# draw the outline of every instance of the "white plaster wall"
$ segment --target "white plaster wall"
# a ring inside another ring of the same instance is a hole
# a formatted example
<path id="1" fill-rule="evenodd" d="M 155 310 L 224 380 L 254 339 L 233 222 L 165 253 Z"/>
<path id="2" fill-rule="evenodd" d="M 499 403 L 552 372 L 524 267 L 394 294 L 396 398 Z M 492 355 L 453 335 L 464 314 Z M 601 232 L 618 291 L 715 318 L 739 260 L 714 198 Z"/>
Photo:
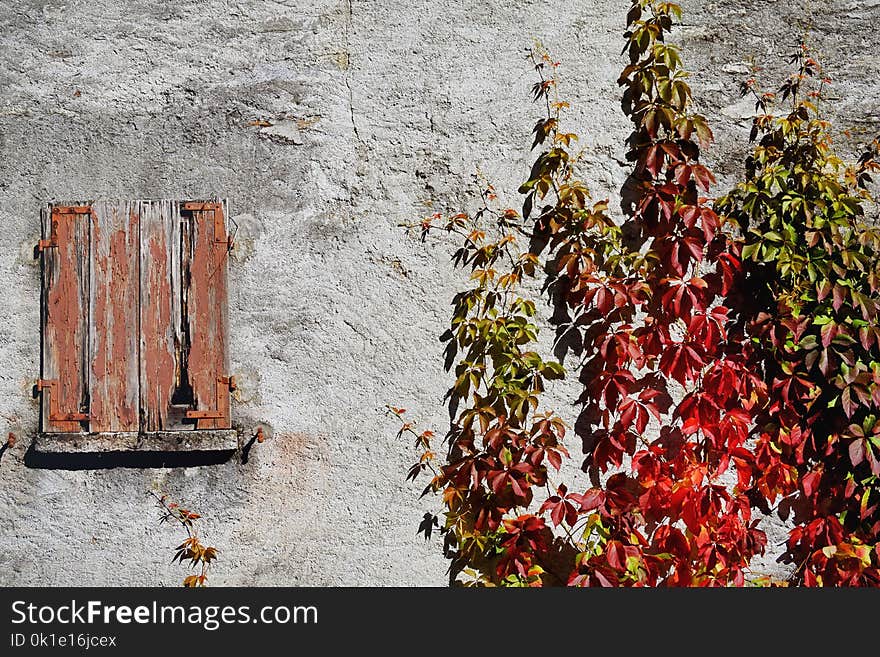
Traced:
<path id="1" fill-rule="evenodd" d="M 539 112 L 527 100 L 533 76 L 523 56 L 533 37 L 541 39 L 563 63 L 563 93 L 573 104 L 569 123 L 590 149 L 586 174 L 597 196 L 613 195 L 625 176 L 622 142 L 629 130 L 618 106 L 617 85 L 626 2 L 333 0 L 241 1 L 6 0 L 0 7 L 0 305 L 0 422 L 18 435 L 18 444 L 0 457 L 0 585 L 177 585 L 184 571 L 168 562 L 179 537 L 176 528 L 157 524 L 158 513 L 145 491 L 158 486 L 203 514 L 203 533 L 221 552 L 211 582 L 216 585 L 443 585 L 446 567 L 437 539 L 426 543 L 415 531 L 421 515 L 433 505 L 403 480 L 413 453 L 381 411 L 388 401 L 442 427 L 441 399 L 448 384 L 438 340 L 460 277 L 448 268 L 448 250 L 405 237 L 398 224 L 443 208 L 465 206 L 474 193 L 473 173 L 478 166 L 516 203 L 515 189 L 528 167 L 529 133 Z M 231 360 L 242 386 L 232 412 L 246 439 L 260 422 L 271 428 L 269 440 L 223 463 L 189 467 L 94 467 L 79 461 L 43 463 L 28 450 L 38 422 L 30 387 L 38 376 L 39 269 L 30 252 L 38 237 L 38 209 L 47 200 L 69 198 L 194 198 L 225 196 L 240 228 L 230 276 Z M 778 0 L 685 1 L 686 25 L 679 34 L 700 108 L 711 117 L 719 143 L 707 157 L 728 184 L 745 153 L 749 119 L 736 89 L 750 55 L 760 61 L 787 53 L 803 28 L 810 27 L 844 99 L 829 115 L 853 131 L 843 150 L 880 128 L 877 39 L 878 0 L 808 2 L 808 20 L 799 22 L 803 3 Z"/>

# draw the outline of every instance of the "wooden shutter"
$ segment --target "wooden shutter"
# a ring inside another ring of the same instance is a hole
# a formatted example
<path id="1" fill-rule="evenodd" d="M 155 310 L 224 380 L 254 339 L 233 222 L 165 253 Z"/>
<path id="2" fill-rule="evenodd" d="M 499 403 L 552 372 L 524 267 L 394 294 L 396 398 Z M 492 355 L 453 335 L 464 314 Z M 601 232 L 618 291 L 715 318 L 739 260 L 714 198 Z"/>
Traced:
<path id="1" fill-rule="evenodd" d="M 141 402 L 143 431 L 194 429 L 223 429 L 231 427 L 227 351 L 227 262 L 228 248 L 222 203 L 178 202 L 143 203 L 141 230 Z"/>
<path id="2" fill-rule="evenodd" d="M 43 273 L 41 378 L 36 386 L 42 393 L 41 419 L 43 431 L 48 433 L 77 432 L 87 426 L 89 402 L 88 379 L 88 311 L 89 303 L 91 206 L 51 206 L 42 213 L 42 237 L 38 246 L 42 254 Z"/>
<path id="3" fill-rule="evenodd" d="M 38 245 L 43 255 L 42 375 L 37 387 L 43 391 L 42 422 L 45 433 L 90 432 L 142 432 L 202 429 L 226 429 L 231 427 L 229 391 L 234 384 L 228 373 L 227 346 L 227 240 L 223 203 L 157 201 L 103 202 L 79 206 L 51 206 L 43 214 L 43 238 Z"/>

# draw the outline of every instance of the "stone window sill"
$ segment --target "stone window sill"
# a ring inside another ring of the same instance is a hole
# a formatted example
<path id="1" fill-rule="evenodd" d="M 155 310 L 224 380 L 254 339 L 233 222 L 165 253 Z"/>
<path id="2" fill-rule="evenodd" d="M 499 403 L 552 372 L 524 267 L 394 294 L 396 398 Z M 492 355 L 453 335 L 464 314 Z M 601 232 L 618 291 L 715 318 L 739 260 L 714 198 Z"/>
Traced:
<path id="1" fill-rule="evenodd" d="M 60 433 L 39 433 L 34 443 L 34 448 L 37 452 L 50 453 L 130 452 L 144 451 L 161 452 L 230 451 L 239 447 L 237 430 L 231 429 L 207 430 L 196 430 L 148 432 Z"/>

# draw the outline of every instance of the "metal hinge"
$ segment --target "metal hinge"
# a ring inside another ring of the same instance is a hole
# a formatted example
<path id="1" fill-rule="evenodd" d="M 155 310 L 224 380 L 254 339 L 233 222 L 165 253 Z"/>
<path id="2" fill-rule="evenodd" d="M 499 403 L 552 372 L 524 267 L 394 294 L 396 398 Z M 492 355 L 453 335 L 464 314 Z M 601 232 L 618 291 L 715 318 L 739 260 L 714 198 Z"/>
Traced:
<path id="1" fill-rule="evenodd" d="M 50 239 L 42 239 L 37 242 L 37 251 L 41 253 L 47 248 L 55 248 L 59 246 L 57 236 L 57 228 L 60 215 L 79 214 L 91 214 L 92 210 L 91 206 L 54 206 L 51 211 L 52 216 L 51 223 Z"/>
<path id="2" fill-rule="evenodd" d="M 62 413 L 58 408 L 58 401 L 57 396 L 52 389 L 57 390 L 59 380 L 47 380 L 39 379 L 36 384 L 36 390 L 41 393 L 46 388 L 53 392 L 49 398 L 49 410 L 48 419 L 52 422 L 81 422 L 93 420 L 95 418 L 89 414 L 79 413 Z"/>
<path id="3" fill-rule="evenodd" d="M 227 416 L 218 410 L 188 410 L 186 413 L 186 418 L 193 419 L 223 419 Z M 234 376 L 218 376 L 217 380 L 219 384 L 227 385 L 230 392 L 236 390 L 236 382 Z M 218 385 L 216 389 L 217 399 L 216 407 L 219 409 L 220 405 L 220 386 Z"/>
<path id="4" fill-rule="evenodd" d="M 213 211 L 214 244 L 224 245 L 227 250 L 233 249 L 233 241 L 231 236 L 227 236 L 222 209 L 222 204 L 215 202 L 187 202 L 183 205 L 184 210 L 193 211 Z"/>

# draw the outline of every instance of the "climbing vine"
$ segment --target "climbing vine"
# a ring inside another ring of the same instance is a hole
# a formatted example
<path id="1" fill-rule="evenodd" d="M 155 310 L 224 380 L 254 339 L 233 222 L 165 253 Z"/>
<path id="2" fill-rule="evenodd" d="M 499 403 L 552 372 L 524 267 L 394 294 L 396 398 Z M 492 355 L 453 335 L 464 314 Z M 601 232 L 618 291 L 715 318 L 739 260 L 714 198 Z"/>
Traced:
<path id="1" fill-rule="evenodd" d="M 412 479 L 427 470 L 433 475 L 426 491 L 441 493 L 446 507 L 443 529 L 446 539 L 446 553 L 452 560 L 452 579 L 459 575 L 492 584 L 538 584 L 548 577 L 564 583 L 565 574 L 553 571 L 553 552 L 563 550 L 543 518 L 527 510 L 538 492 L 550 484 L 550 470 L 558 470 L 568 453 L 563 443 L 566 428 L 559 417 L 539 404 L 546 381 L 562 378 L 564 372 L 559 362 L 544 360 L 534 348 L 538 335 L 535 303 L 521 294 L 524 280 L 536 278 L 538 257 L 522 245 L 526 231 L 520 214 L 511 208 L 497 207 L 497 197 L 491 185 L 485 184 L 481 207 L 473 213 L 458 213 L 447 217 L 437 214 L 419 224 L 423 236 L 437 229 L 460 237 L 461 245 L 453 257 L 456 265 L 470 269 L 473 286 L 455 296 L 450 327 L 445 335 L 456 378 L 447 395 L 453 422 L 447 437 L 448 447 L 444 462 L 438 465 L 431 431 L 418 432 L 410 422 L 403 423 L 400 434 L 410 434 L 423 452 L 409 474 Z M 389 407 L 389 412 L 403 419 L 404 409 Z"/>
<path id="2" fill-rule="evenodd" d="M 876 140 L 856 165 L 847 166 L 834 152 L 828 121 L 820 113 L 824 93 L 831 82 L 805 44 L 790 58 L 795 70 L 776 93 L 761 92 L 753 78 L 744 83 L 744 92 L 754 95 L 757 113 L 751 134 L 755 146 L 747 161 L 745 180 L 718 203 L 718 208 L 739 223 L 745 235 L 742 248 L 745 264 L 741 313 L 756 348 L 770 397 L 756 419 L 754 458 L 757 488 L 770 505 L 777 502 L 785 517 L 792 513 L 795 525 L 789 535 L 784 560 L 795 565 L 794 582 L 807 585 L 880 585 L 880 384 L 880 327 L 880 231 L 863 223 L 871 172 L 878 171 Z M 778 100 L 782 111 L 773 111 Z"/>
<path id="3" fill-rule="evenodd" d="M 203 587 L 207 585 L 208 573 L 213 561 L 217 559 L 217 547 L 203 545 L 195 526 L 195 522 L 202 516 L 189 509 L 181 507 L 177 502 L 170 501 L 167 494 L 158 495 L 154 491 L 148 492 L 156 501 L 162 512 L 161 522 L 176 522 L 186 531 L 186 539 L 176 547 L 172 563 L 177 562 L 181 563 L 188 562 L 190 569 L 197 569 L 196 573 L 188 575 L 183 580 L 183 587 Z"/>
<path id="4" fill-rule="evenodd" d="M 621 194 L 625 220 L 609 245 L 624 257 L 620 262 L 597 257 L 592 238 L 584 239 L 581 221 L 563 222 L 551 243 L 557 288 L 569 311 L 569 327 L 576 327 L 583 350 L 581 412 L 578 423 L 587 457 L 585 465 L 593 474 L 614 472 L 602 486 L 589 491 L 587 539 L 569 583 L 585 585 L 742 585 L 751 558 L 763 552 L 766 540 L 752 516 L 743 474 L 732 488 L 722 479 L 730 467 L 739 463 L 755 406 L 764 398 L 763 382 L 750 371 L 748 345 L 731 325 L 726 298 L 740 265 L 719 217 L 704 197 L 716 179 L 699 155 L 713 140 L 707 120 L 691 110 L 691 93 L 678 49 L 665 38 L 682 11 L 674 3 L 635 1 L 628 14 L 624 48 L 631 62 L 620 75 L 624 111 L 633 123 L 626 156 L 634 166 Z M 647 429 L 653 418 L 659 431 L 653 439 Z"/>
<path id="5" fill-rule="evenodd" d="M 561 129 L 567 102 L 559 99 L 558 65 L 539 45 L 529 53 L 539 79 L 531 91 L 545 112 L 532 131 L 538 155 L 519 192 L 525 196 L 521 212 L 501 205 L 487 182 L 477 211 L 433 215 L 410 229 L 455 234 L 463 241 L 452 262 L 470 270 L 473 287 L 455 296 L 446 355 L 456 379 L 447 396 L 452 420 L 444 456 L 438 456 L 433 432 L 417 430 L 400 408 L 389 407 L 422 453 L 408 476 L 432 475 L 424 492 L 442 495 L 445 522 L 428 515 L 421 527 L 427 534 L 439 524 L 453 581 L 490 585 L 673 586 L 738 586 L 762 581 L 749 568 L 767 544 L 755 509 L 795 513 L 785 558 L 796 564 L 794 584 L 877 584 L 878 476 L 880 472 L 880 353 L 880 330 L 875 329 L 878 233 L 854 224 L 869 198 L 864 187 L 876 165 L 876 146 L 849 169 L 831 153 L 827 123 L 818 118 L 814 95 L 801 96 L 801 82 L 819 72 L 818 64 L 803 51 L 794 59 L 800 70 L 780 91 L 792 104 L 791 113 L 776 118 L 766 109 L 773 96 L 745 86 L 756 95 L 758 114 L 752 136 L 759 143 L 747 164 L 746 181 L 716 203 L 709 196 L 715 177 L 700 157 L 714 139 L 707 119 L 695 112 L 679 49 L 666 39 L 682 12 L 674 2 L 635 0 L 627 15 L 624 52 L 630 60 L 620 77 L 623 110 L 634 126 L 626 144 L 632 168 L 621 193 L 622 222 L 613 220 L 607 199 L 594 200 L 579 174 L 578 135 Z M 563 419 L 545 409 L 544 381 L 572 375 L 582 384 L 575 433 L 581 440 L 591 486 L 574 491 L 558 477 L 568 456 Z M 556 331 L 555 360 L 538 355 L 536 309 L 524 281 L 540 277 Z"/>

